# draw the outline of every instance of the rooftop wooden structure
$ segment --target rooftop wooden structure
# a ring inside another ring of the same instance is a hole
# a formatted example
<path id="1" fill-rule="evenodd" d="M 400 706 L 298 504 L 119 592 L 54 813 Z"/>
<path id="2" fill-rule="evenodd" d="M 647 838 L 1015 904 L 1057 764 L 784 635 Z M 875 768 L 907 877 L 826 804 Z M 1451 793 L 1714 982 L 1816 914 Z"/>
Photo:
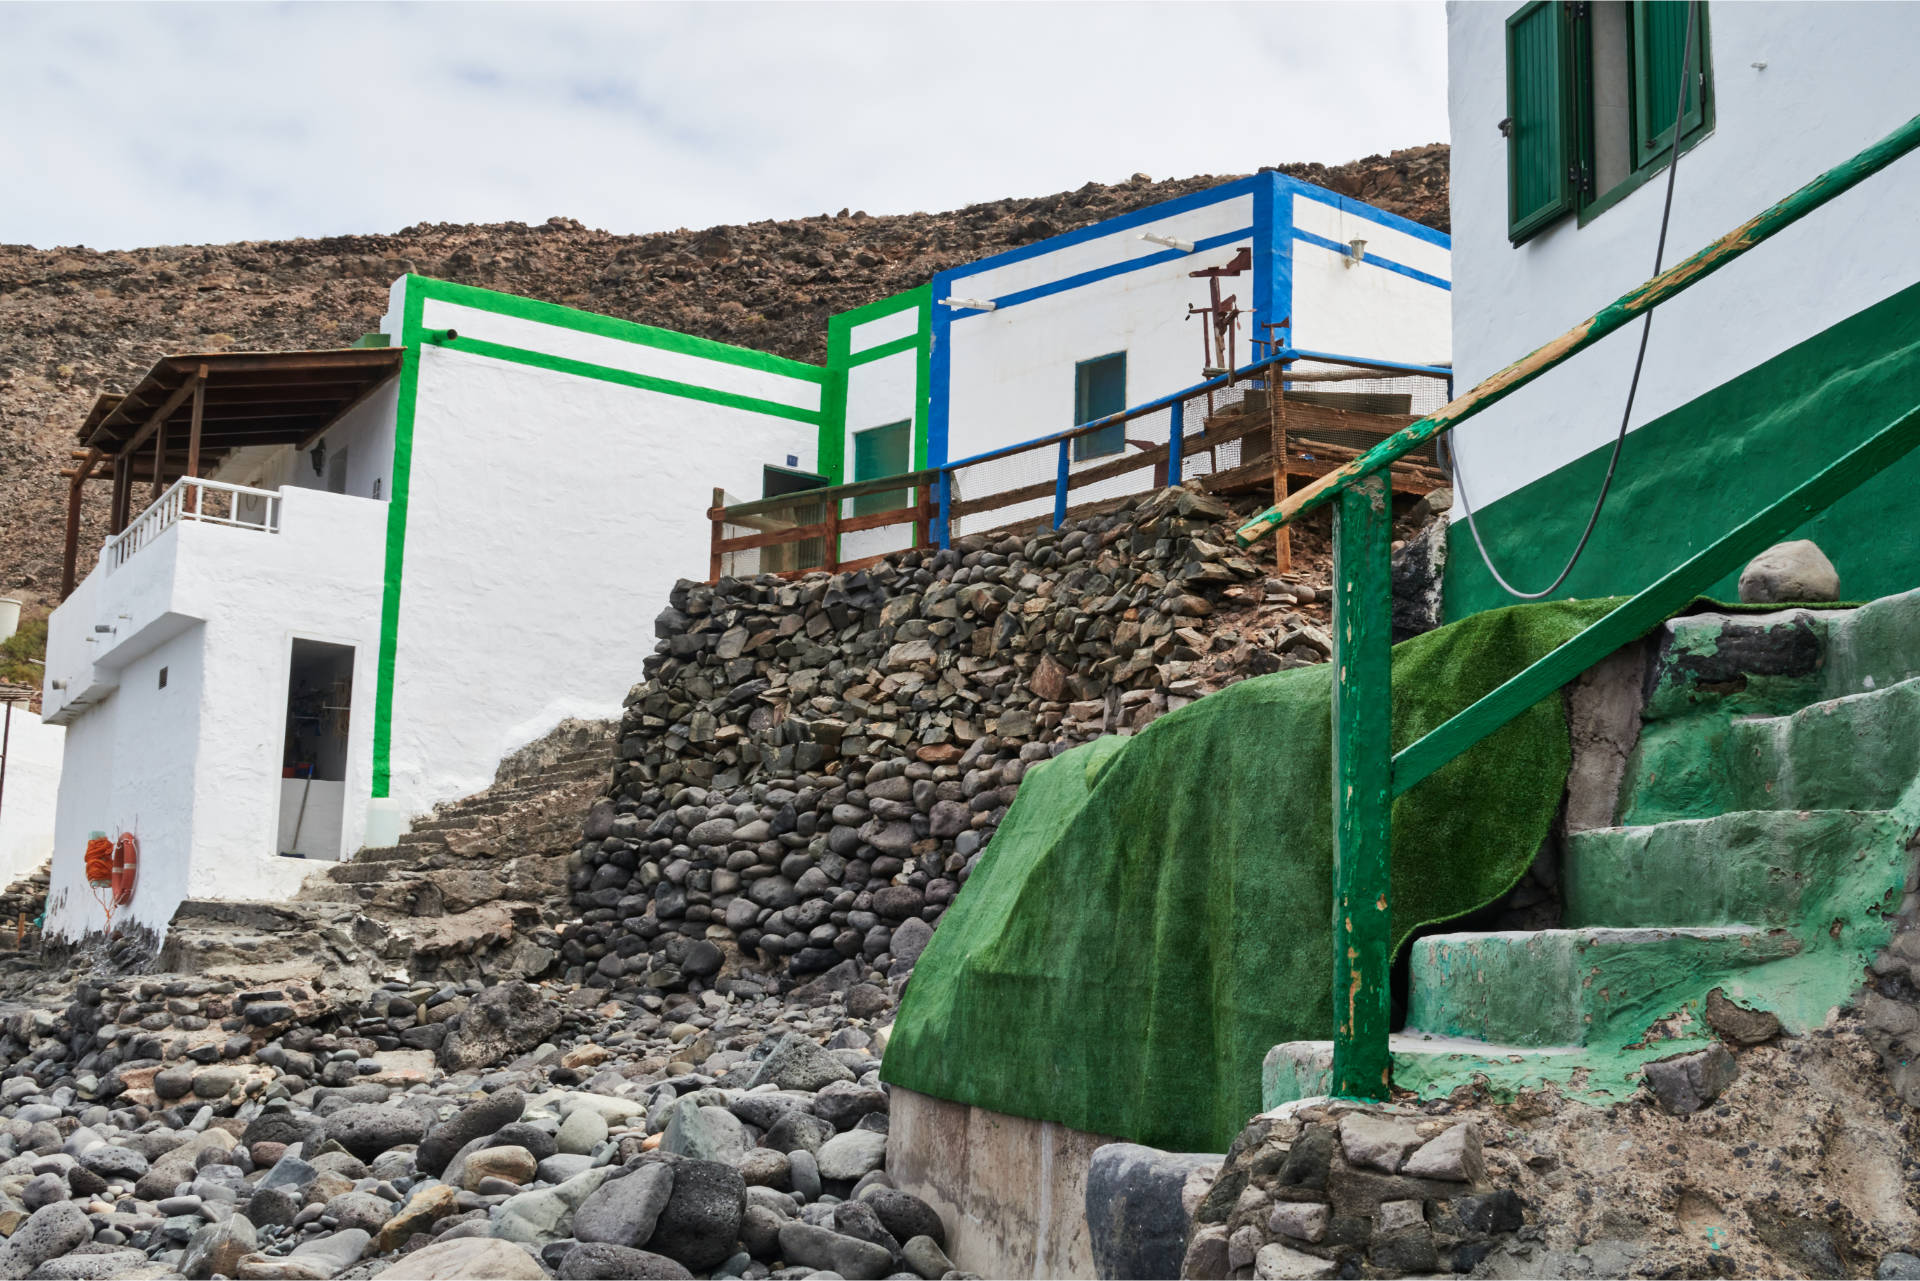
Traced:
<path id="1" fill-rule="evenodd" d="M 76 584 L 81 505 L 86 482 L 96 480 L 111 483 L 110 535 L 120 533 L 134 514 L 133 487 L 146 483 L 150 502 L 181 476 L 204 476 L 242 447 L 288 445 L 307 449 L 343 414 L 357 405 L 399 371 L 403 351 L 398 346 L 285 352 L 226 352 L 162 356 L 130 392 L 101 394 L 78 431 L 73 465 L 60 473 L 70 482 L 62 588 L 63 599 Z"/>

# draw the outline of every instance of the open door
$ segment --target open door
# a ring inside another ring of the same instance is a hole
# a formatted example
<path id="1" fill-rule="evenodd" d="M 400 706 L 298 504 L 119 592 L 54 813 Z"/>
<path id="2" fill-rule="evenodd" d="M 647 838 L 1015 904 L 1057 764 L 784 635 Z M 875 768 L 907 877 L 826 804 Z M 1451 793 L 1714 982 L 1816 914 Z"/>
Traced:
<path id="1" fill-rule="evenodd" d="M 297 639 L 292 642 L 281 769 L 281 799 L 278 843 L 274 852 L 287 856 L 337 860 L 342 857 L 346 772 L 355 650 L 349 646 Z"/>

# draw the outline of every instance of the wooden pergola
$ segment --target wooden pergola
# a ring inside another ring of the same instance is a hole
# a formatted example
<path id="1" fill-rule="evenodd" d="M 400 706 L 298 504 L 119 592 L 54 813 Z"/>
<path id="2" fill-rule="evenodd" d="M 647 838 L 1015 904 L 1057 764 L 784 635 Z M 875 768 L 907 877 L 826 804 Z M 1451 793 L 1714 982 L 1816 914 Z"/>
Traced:
<path id="1" fill-rule="evenodd" d="M 90 479 L 111 483 L 110 536 L 121 532 L 136 513 L 133 496 L 136 485 L 147 484 L 150 503 L 182 476 L 205 476 L 237 449 L 249 446 L 291 445 L 307 449 L 342 415 L 398 373 L 403 352 L 397 346 L 271 353 L 249 352 L 162 356 L 131 392 L 101 394 L 79 430 L 73 465 L 60 472 L 70 483 L 61 596 L 65 598 L 75 587 L 83 492 Z"/>

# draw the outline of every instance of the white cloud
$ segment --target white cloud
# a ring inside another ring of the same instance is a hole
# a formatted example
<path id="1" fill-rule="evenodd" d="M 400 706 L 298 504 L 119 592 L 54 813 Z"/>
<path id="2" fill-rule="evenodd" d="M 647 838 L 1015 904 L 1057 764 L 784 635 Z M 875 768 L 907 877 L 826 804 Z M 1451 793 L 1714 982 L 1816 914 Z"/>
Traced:
<path id="1" fill-rule="evenodd" d="M 1445 137 L 1444 13 L 1438 4 L 312 4 L 0 4 L 0 241 L 111 247 L 389 231 L 417 221 L 536 221 L 561 213 L 620 233 L 808 215 L 846 206 L 880 212 L 941 209 L 1011 195 L 1036 195 L 1145 170 L 1158 177 L 1249 171 L 1267 162 L 1344 159 Z"/>

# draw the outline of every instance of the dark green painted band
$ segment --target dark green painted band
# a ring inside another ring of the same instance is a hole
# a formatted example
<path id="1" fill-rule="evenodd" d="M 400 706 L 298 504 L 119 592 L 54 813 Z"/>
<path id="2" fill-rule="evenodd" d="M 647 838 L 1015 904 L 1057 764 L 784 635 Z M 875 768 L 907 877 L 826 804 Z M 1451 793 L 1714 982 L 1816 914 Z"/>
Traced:
<path id="1" fill-rule="evenodd" d="M 923 344 L 923 336 L 917 331 L 902 337 L 850 355 L 847 361 L 849 367 L 861 365 L 909 351 L 918 350 Z"/>

